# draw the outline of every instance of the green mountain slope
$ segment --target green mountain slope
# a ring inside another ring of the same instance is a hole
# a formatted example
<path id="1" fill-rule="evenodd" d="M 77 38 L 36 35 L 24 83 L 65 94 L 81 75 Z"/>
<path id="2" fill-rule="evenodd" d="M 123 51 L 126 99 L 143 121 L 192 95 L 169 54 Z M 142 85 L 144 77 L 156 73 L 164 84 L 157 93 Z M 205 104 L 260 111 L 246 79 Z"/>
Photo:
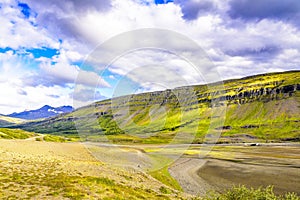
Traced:
<path id="1" fill-rule="evenodd" d="M 109 140 L 115 142 L 158 143 L 163 143 L 174 141 L 179 143 L 190 142 L 198 143 L 207 142 L 208 137 L 214 137 L 221 133 L 220 142 L 238 142 L 259 140 L 264 141 L 300 141 L 300 71 L 291 71 L 289 72 L 264 74 L 244 78 L 224 81 L 224 85 L 217 83 L 206 85 L 189 86 L 177 88 L 170 90 L 154 92 L 118 97 L 112 100 L 104 100 L 85 107 L 80 108 L 69 114 L 40 121 L 26 123 L 15 127 L 31 131 L 43 133 L 75 135 L 78 131 L 82 139 L 102 141 Z"/>

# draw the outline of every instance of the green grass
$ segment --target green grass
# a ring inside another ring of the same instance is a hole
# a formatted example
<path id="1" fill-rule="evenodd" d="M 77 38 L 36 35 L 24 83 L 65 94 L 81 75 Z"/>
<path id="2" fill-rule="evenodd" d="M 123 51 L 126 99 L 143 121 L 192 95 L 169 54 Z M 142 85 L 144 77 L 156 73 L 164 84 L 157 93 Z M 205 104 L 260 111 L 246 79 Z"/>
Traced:
<path id="1" fill-rule="evenodd" d="M 151 149 L 145 149 L 146 153 L 147 151 L 150 159 L 151 158 L 153 165 L 151 169 L 149 169 L 148 174 L 149 174 L 154 178 L 168 186 L 176 190 L 181 191 L 183 190 L 177 181 L 177 180 L 173 178 L 170 174 L 168 170 L 169 165 L 172 163 L 172 160 L 165 156 L 158 154 L 155 153 L 157 152 L 152 152 Z M 161 190 L 167 190 L 167 188 Z"/>
<path id="2" fill-rule="evenodd" d="M 168 166 L 166 166 L 158 170 L 149 172 L 150 175 L 159 181 L 170 187 L 179 191 L 182 191 L 182 189 L 178 182 L 170 175 L 168 170 Z M 161 189 L 166 191 L 166 193 L 171 192 L 166 188 Z"/>
<path id="3" fill-rule="evenodd" d="M 46 196 L 60 198 L 62 197 L 76 200 L 77 199 L 126 199 L 170 199 L 166 196 L 160 195 L 151 190 L 114 183 L 116 182 L 106 177 L 80 176 L 66 174 L 68 173 L 51 171 L 56 167 L 49 165 L 51 166 L 44 166 L 42 171 L 37 170 L 36 172 L 14 172 L 10 174 L 5 173 L 4 171 L 0 171 L 1 177 L 1 181 L 4 186 L 0 187 L 1 189 L 8 190 L 13 190 L 13 188 L 21 189 L 22 187 L 26 188 L 26 192 L 20 194 L 27 196 L 24 198 L 33 198 L 38 195 L 46 193 Z M 41 188 L 47 188 L 47 190 L 45 191 Z M 7 196 L 8 199 L 14 196 Z M 166 192 L 162 191 L 160 192 L 164 194 Z M 28 188 L 27 186 L 32 186 Z"/>
<path id="4" fill-rule="evenodd" d="M 45 135 L 43 138 L 44 141 L 49 142 L 65 142 L 68 140 L 64 137 L 52 135 Z"/>
<path id="5" fill-rule="evenodd" d="M 57 142 L 74 142 L 79 141 L 78 135 L 56 135 L 44 134 L 44 135 L 26 131 L 19 129 L 0 128 L 0 139 L 26 139 L 37 136 L 41 136 L 40 137 L 35 138 L 35 141 Z"/>
<path id="6" fill-rule="evenodd" d="M 16 118 L 14 118 L 0 115 L 0 126 L 6 126 L 14 124 L 19 124 L 24 122 L 27 121 L 22 119 Z"/>
<path id="7" fill-rule="evenodd" d="M 211 192 L 210 194 L 203 198 L 203 200 L 298 200 L 300 199 L 299 195 L 298 197 L 295 193 L 287 193 L 283 195 L 279 195 L 279 196 L 274 194 L 272 186 L 271 186 L 264 188 L 260 188 L 256 189 L 252 188 L 248 188 L 244 186 L 234 186 L 234 187 L 220 194 L 219 193 Z"/>
<path id="8" fill-rule="evenodd" d="M 38 134 L 26 131 L 19 129 L 12 129 L 4 128 L 0 128 L 0 139 L 26 139 L 37 135 Z"/>

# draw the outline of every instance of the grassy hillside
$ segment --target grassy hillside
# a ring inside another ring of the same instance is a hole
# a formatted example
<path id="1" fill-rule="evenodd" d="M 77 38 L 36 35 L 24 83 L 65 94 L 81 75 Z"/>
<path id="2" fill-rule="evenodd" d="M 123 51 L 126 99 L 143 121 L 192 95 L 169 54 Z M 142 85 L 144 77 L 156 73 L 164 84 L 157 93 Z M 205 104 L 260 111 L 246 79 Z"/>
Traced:
<path id="1" fill-rule="evenodd" d="M 0 128 L 0 139 L 26 139 L 34 141 L 56 142 L 74 142 L 78 141 L 78 139 L 73 137 L 68 137 L 56 135 L 46 134 L 39 134 L 32 132 L 25 131 L 20 129 L 16 129 Z"/>
<path id="2" fill-rule="evenodd" d="M 24 123 L 25 121 L 25 120 L 17 118 L 9 117 L 0 115 L 0 127 L 2 127 L 11 125 L 15 124 Z"/>
<path id="3" fill-rule="evenodd" d="M 161 91 L 118 97 L 112 100 L 104 100 L 76 110 L 69 114 L 40 121 L 31 122 L 16 126 L 16 127 L 31 131 L 63 135 L 76 135 L 78 130 L 82 140 L 104 141 L 108 139 L 114 142 L 156 143 L 165 143 L 175 139 L 177 143 L 191 142 L 191 137 L 194 143 L 207 142 L 207 138 L 222 131 L 220 142 L 267 141 L 300 141 L 300 71 L 290 71 L 291 72 L 265 74 L 238 79 L 224 81 L 224 86 L 218 82 L 207 86 L 202 85 L 182 87 L 171 90 Z"/>
<path id="4" fill-rule="evenodd" d="M 36 136 L 36 134 L 31 132 L 29 132 L 22 130 L 18 129 L 14 129 L 0 128 L 0 139 L 26 139 L 31 137 Z"/>

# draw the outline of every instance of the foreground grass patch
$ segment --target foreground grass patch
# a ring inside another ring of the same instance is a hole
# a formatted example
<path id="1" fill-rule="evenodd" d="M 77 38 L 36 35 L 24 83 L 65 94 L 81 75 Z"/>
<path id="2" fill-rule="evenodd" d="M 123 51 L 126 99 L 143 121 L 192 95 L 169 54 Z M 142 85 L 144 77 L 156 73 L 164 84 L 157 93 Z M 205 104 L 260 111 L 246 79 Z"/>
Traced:
<path id="1" fill-rule="evenodd" d="M 56 175 L 52 174 L 35 174 L 15 172 L 11 174 L 5 174 L 1 171 L 1 177 L 7 177 L 1 180 L 3 184 L 0 190 L 9 191 L 10 195 L 5 195 L 9 198 L 24 198 L 51 197 L 75 199 L 147 199 L 151 198 L 158 199 L 170 199 L 162 194 L 158 194 L 151 190 L 135 187 L 131 187 L 124 185 L 115 183 L 115 181 L 105 177 L 77 176 L 73 176 L 66 173 L 60 172 Z M 165 193 L 163 190 L 161 193 Z"/>
<path id="2" fill-rule="evenodd" d="M 45 135 L 43 138 L 44 141 L 49 142 L 66 142 L 67 140 L 67 139 L 61 136 L 49 135 Z"/>
<path id="3" fill-rule="evenodd" d="M 113 168 L 94 159 L 84 148 L 80 143 L 68 143 L 42 142 L 19 140 L 14 141 L 8 140 L 2 140 L 0 143 L 0 199 L 176 199 L 181 198 L 179 193 L 169 192 L 172 189 L 165 189 L 163 184 L 155 181 L 144 173 L 138 172 L 125 171 L 118 168 Z"/>
<path id="4" fill-rule="evenodd" d="M 178 182 L 171 176 L 168 170 L 168 166 L 166 166 L 161 169 L 154 171 L 148 173 L 153 177 L 166 185 L 179 191 L 182 191 L 182 189 Z M 169 193 L 172 191 L 170 191 L 166 188 L 161 188 L 160 190 L 164 193 Z"/>
<path id="5" fill-rule="evenodd" d="M 210 194 L 203 198 L 203 200 L 298 200 L 300 199 L 299 195 L 298 197 L 295 193 L 287 193 L 283 195 L 277 196 L 274 194 L 272 185 L 265 188 L 260 188 L 256 189 L 252 188 L 248 188 L 244 186 L 234 186 L 234 187 L 228 190 L 221 194 L 218 194 L 214 192 L 211 192 Z"/>
<path id="6" fill-rule="evenodd" d="M 181 191 L 182 191 L 182 189 L 180 185 L 170 174 L 168 170 L 169 165 L 173 162 L 172 161 L 166 157 L 158 154 L 149 154 L 149 156 L 152 160 L 154 163 L 154 164 L 148 173 L 150 175 L 162 183 L 176 190 Z M 160 188 L 160 191 L 164 193 L 168 193 L 170 192 L 169 189 L 165 188 Z M 151 152 L 150 148 L 146 151 Z"/>

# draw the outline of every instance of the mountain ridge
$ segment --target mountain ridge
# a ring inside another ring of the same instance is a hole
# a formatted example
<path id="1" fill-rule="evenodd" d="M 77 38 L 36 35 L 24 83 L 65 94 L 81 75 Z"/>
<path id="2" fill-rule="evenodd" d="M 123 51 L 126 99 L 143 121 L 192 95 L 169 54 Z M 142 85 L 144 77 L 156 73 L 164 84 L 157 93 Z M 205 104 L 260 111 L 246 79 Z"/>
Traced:
<path id="1" fill-rule="evenodd" d="M 10 117 L 28 120 L 34 120 L 38 119 L 47 118 L 59 115 L 60 114 L 71 112 L 74 110 L 72 106 L 66 106 L 54 107 L 47 105 L 45 105 L 40 108 L 35 110 L 27 110 L 19 113 L 15 112 L 4 116 Z"/>

